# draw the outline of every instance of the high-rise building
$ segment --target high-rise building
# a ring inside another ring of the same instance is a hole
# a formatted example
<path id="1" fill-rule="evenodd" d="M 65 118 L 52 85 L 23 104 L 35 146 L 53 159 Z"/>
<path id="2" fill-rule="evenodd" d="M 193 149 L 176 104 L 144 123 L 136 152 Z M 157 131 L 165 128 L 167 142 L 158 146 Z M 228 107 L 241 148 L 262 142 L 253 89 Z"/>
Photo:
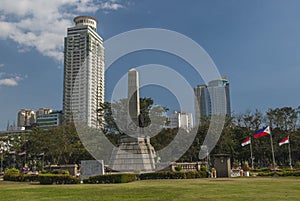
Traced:
<path id="1" fill-rule="evenodd" d="M 169 119 L 170 120 L 170 124 L 169 127 L 172 128 L 181 128 L 187 131 L 188 132 L 192 130 L 193 126 L 193 122 L 192 113 L 181 111 L 174 111 L 171 115 Z"/>
<path id="2" fill-rule="evenodd" d="M 199 122 L 199 121 L 202 117 L 206 117 L 209 116 L 210 112 L 210 107 L 211 109 L 210 102 L 210 98 L 208 90 L 206 85 L 199 85 L 194 88 L 194 101 L 195 107 L 194 105 L 195 111 L 195 120 Z M 197 122 L 196 123 L 197 125 Z"/>
<path id="3" fill-rule="evenodd" d="M 63 106 L 64 119 L 67 123 L 73 120 L 84 123 L 90 127 L 99 128 L 99 105 L 104 102 L 104 53 L 103 40 L 97 33 L 97 19 L 89 16 L 79 16 L 74 18 L 75 26 L 67 29 L 67 37 L 65 37 L 64 60 L 64 83 Z"/>
<path id="4" fill-rule="evenodd" d="M 229 82 L 224 76 L 223 78 L 215 80 L 210 81 L 208 84 L 208 90 L 210 95 L 211 103 L 210 110 L 210 114 L 225 114 L 229 116 L 231 116 L 230 96 L 229 89 Z"/>
<path id="5" fill-rule="evenodd" d="M 222 77 L 222 78 L 210 81 L 207 85 L 199 85 L 194 88 L 195 104 L 195 116 L 196 124 L 198 124 L 202 122 L 203 117 L 207 117 L 213 114 L 216 115 L 220 114 L 224 114 L 230 116 L 231 116 L 230 94 L 229 87 L 229 81 L 224 77 Z"/>
<path id="6" fill-rule="evenodd" d="M 30 127 L 34 125 L 36 121 L 36 117 L 35 112 L 34 110 L 23 109 L 18 112 L 18 121 L 17 125 L 19 128 L 24 127 Z"/>

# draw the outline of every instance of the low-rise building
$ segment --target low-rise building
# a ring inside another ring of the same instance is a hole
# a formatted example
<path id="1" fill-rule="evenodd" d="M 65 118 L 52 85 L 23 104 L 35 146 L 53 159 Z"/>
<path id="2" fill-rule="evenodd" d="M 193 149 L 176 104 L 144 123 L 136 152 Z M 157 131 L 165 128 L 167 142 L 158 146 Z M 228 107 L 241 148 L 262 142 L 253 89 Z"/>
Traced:
<path id="1" fill-rule="evenodd" d="M 36 124 L 38 128 L 47 129 L 51 127 L 56 127 L 61 125 L 62 123 L 62 111 L 55 111 L 48 114 L 39 115 L 37 118 Z"/>

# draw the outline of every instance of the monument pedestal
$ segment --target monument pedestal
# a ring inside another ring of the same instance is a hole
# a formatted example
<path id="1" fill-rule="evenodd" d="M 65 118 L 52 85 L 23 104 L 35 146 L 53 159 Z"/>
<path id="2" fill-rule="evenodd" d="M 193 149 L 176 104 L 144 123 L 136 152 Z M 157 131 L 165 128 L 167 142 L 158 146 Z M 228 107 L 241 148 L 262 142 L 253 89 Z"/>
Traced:
<path id="1" fill-rule="evenodd" d="M 122 172 L 150 172 L 155 171 L 155 158 L 156 154 L 154 149 L 150 142 L 150 137 L 142 137 L 134 138 L 125 136 L 121 139 L 119 147 L 115 147 L 112 154 L 109 164 L 109 167 L 114 170 Z"/>

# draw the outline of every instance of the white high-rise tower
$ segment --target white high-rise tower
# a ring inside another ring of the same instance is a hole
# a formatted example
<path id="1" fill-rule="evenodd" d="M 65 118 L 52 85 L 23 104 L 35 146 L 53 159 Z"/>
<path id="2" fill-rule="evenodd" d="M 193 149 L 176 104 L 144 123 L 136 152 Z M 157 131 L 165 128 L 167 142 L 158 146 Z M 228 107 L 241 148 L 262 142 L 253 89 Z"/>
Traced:
<path id="1" fill-rule="evenodd" d="M 98 20 L 89 16 L 79 16 L 74 18 L 75 26 L 67 29 L 67 37 L 65 37 L 64 62 L 64 84 L 63 105 L 64 119 L 66 122 L 77 121 L 84 123 L 90 127 L 95 128 L 99 128 L 99 105 L 104 102 L 104 54 L 103 39 L 96 33 Z"/>

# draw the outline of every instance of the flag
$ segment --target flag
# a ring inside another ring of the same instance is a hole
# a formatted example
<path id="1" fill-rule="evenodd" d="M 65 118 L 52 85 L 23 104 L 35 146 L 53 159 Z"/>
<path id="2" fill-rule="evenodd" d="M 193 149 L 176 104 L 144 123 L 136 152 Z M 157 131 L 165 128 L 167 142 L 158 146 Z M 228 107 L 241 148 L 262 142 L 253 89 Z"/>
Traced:
<path id="1" fill-rule="evenodd" d="M 26 150 L 22 150 L 24 151 L 21 151 L 17 154 L 20 156 L 25 155 L 26 154 Z"/>
<path id="2" fill-rule="evenodd" d="M 267 127 L 263 127 L 265 128 L 259 130 L 254 133 L 254 138 L 256 138 L 264 136 L 271 134 L 270 128 L 268 125 Z"/>
<path id="3" fill-rule="evenodd" d="M 289 136 L 283 139 L 279 142 L 279 146 L 286 144 L 290 143 L 289 142 Z"/>
<path id="4" fill-rule="evenodd" d="M 15 154 L 15 150 L 9 150 L 9 154 Z"/>
<path id="5" fill-rule="evenodd" d="M 241 146 L 245 146 L 249 144 L 251 144 L 251 139 L 249 136 L 248 138 L 242 141 Z"/>

